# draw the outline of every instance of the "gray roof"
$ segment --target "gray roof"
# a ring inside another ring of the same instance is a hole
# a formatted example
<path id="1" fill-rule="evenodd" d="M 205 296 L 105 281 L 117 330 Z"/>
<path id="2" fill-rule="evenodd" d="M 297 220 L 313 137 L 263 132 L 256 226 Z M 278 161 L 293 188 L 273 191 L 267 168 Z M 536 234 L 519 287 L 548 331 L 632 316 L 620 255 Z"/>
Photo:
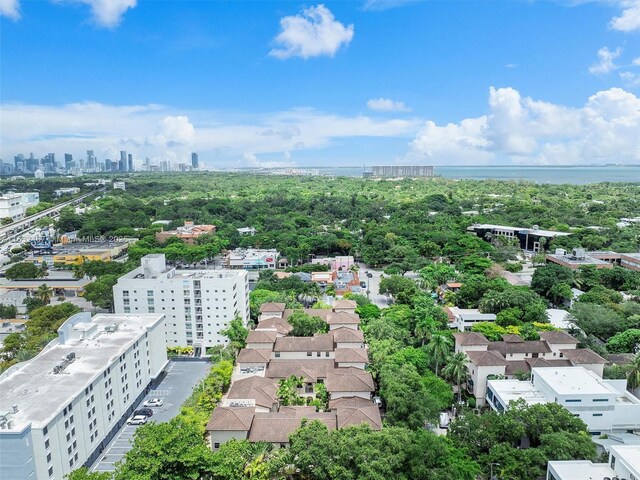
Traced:
<path id="1" fill-rule="evenodd" d="M 336 417 L 334 413 L 320 413 L 316 412 L 310 413 L 306 407 L 298 407 L 302 409 L 298 412 L 283 411 L 271 413 L 256 413 L 249 434 L 249 442 L 288 443 L 290 435 L 301 426 L 303 418 L 310 420 L 318 420 L 323 423 L 331 430 L 336 430 Z"/>
<path id="2" fill-rule="evenodd" d="M 359 425 L 364 423 L 369 425 L 374 430 L 380 430 L 382 427 L 382 421 L 379 408 L 370 401 L 368 406 L 346 407 L 347 406 L 338 407 L 336 411 L 337 419 L 337 427 L 340 429 L 349 426 Z"/>
<path id="3" fill-rule="evenodd" d="M 352 328 L 345 327 L 341 327 L 330 331 L 329 333 L 333 335 L 334 341 L 336 343 L 360 343 L 364 342 L 364 333 L 360 330 L 356 330 Z"/>
<path id="4" fill-rule="evenodd" d="M 271 330 L 253 330 L 248 333 L 246 343 L 257 343 L 266 344 L 265 348 L 269 348 L 268 345 L 273 344 L 277 337 L 277 331 Z"/>
<path id="5" fill-rule="evenodd" d="M 512 353 L 548 353 L 552 351 L 545 341 L 528 341 L 526 340 L 522 342 L 490 342 L 488 349 L 499 352 L 504 355 Z"/>
<path id="6" fill-rule="evenodd" d="M 339 348 L 335 350 L 335 361 L 338 363 L 369 363 L 368 354 L 368 350 L 365 348 Z"/>
<path id="7" fill-rule="evenodd" d="M 284 303 L 278 303 L 268 302 L 270 303 L 266 303 L 262 304 L 259 311 L 262 313 L 267 312 L 282 312 L 285 310 L 286 304 Z"/>
<path id="8" fill-rule="evenodd" d="M 360 319 L 358 315 L 353 313 L 343 312 L 339 312 L 337 313 L 333 313 L 327 316 L 326 321 L 329 325 L 344 324 L 354 324 L 356 325 L 360 323 Z"/>

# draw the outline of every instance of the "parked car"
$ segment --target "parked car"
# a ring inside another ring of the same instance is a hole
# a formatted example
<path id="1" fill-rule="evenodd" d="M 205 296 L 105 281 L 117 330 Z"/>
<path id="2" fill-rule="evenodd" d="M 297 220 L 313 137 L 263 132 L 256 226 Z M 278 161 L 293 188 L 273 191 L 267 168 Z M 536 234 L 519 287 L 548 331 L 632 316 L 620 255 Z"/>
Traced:
<path id="1" fill-rule="evenodd" d="M 153 410 L 150 408 L 143 408 L 136 410 L 133 412 L 133 416 L 142 416 L 149 417 L 153 416 Z"/>
<path id="2" fill-rule="evenodd" d="M 134 415 L 127 420 L 127 424 L 130 425 L 142 425 L 146 423 L 147 421 L 147 417 L 143 415 Z"/>
<path id="3" fill-rule="evenodd" d="M 163 400 L 158 398 L 153 398 L 144 402 L 143 405 L 145 407 L 159 407 L 163 405 Z"/>
<path id="4" fill-rule="evenodd" d="M 381 397 L 377 396 L 374 396 L 373 399 L 374 404 L 380 408 L 382 407 L 382 401 Z"/>
<path id="5" fill-rule="evenodd" d="M 366 282 L 362 281 L 360 283 L 360 287 L 362 288 L 366 288 Z"/>

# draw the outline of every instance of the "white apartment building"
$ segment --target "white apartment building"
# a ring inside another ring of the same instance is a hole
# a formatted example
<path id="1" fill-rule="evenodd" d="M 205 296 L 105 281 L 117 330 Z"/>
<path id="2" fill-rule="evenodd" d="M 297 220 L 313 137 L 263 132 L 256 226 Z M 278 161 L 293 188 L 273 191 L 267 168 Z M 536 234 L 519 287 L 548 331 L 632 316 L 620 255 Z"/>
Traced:
<path id="1" fill-rule="evenodd" d="M 574 367 L 546 368 L 532 368 L 532 381 L 504 380 L 488 380 L 486 401 L 494 410 L 503 411 L 509 408 L 509 401 L 523 399 L 529 404 L 554 402 L 562 405 L 573 414 L 583 420 L 592 434 L 600 434 L 604 432 L 622 432 L 640 429 L 640 400 L 626 390 L 626 380 L 605 380 L 586 368 L 575 366 Z"/>
<path id="2" fill-rule="evenodd" d="M 249 292 L 247 272 L 242 270 L 178 270 L 173 267 L 167 266 L 164 254 L 150 254 L 141 258 L 141 266 L 119 278 L 118 282 L 114 287 L 114 304 L 116 313 L 160 313 L 165 315 L 166 346 L 193 346 L 196 357 L 205 354 L 206 348 L 228 343 L 228 339 L 220 334 L 237 315 L 246 325 L 249 318 Z"/>
<path id="3" fill-rule="evenodd" d="M 632 445 L 611 446 L 608 463 L 593 463 L 587 460 L 559 461 L 549 461 L 546 480 L 578 480 L 593 479 L 604 480 L 608 479 L 627 480 L 640 480 L 640 446 Z"/>
<path id="4" fill-rule="evenodd" d="M 26 192 L 24 193 L 10 193 L 0 196 L 0 218 L 10 218 L 14 220 L 18 220 L 24 218 L 27 208 L 37 205 L 39 202 L 39 193 L 35 192 Z"/>
<path id="5" fill-rule="evenodd" d="M 58 337 L 33 359 L 13 366 L 0 376 L 0 477 L 9 480 L 61 480 L 72 470 L 92 463 L 126 419 L 151 383 L 159 377 L 167 365 L 163 315 L 132 315 L 102 314 L 92 317 L 85 312 L 70 317 L 58 330 Z"/>

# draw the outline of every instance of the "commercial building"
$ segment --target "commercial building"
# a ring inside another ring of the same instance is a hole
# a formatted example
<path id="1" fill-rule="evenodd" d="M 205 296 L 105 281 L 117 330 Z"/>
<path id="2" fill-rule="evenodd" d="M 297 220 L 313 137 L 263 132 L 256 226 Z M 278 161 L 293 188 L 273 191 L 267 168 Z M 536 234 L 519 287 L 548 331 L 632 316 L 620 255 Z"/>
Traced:
<path id="1" fill-rule="evenodd" d="M 255 249 L 245 249 L 239 248 L 228 253 L 225 261 L 227 268 L 234 269 L 254 270 L 275 269 L 282 265 L 278 262 L 280 254 L 277 250 Z"/>
<path id="2" fill-rule="evenodd" d="M 227 344 L 229 340 L 220 333 L 237 315 L 246 325 L 249 317 L 248 283 L 246 271 L 214 270 L 178 270 L 173 267 L 167 266 L 164 254 L 150 254 L 142 258 L 140 267 L 120 277 L 113 289 L 115 312 L 120 313 L 163 313 L 166 317 L 166 346 L 193 346 L 196 356 L 205 355 L 207 347 Z"/>
<path id="3" fill-rule="evenodd" d="M 119 189 L 125 191 L 126 189 L 126 183 L 123 181 L 114 181 L 113 184 L 113 189 Z"/>
<path id="4" fill-rule="evenodd" d="M 322 421 L 330 430 L 366 423 L 373 429 L 382 429 L 380 411 L 370 398 L 375 388 L 371 374 L 364 370 L 369 361 L 363 333 L 359 329 L 359 316 L 355 314 L 356 302 L 346 300 L 335 302 L 333 309 L 304 309 L 307 314 L 321 318 L 329 325 L 329 332 L 308 337 L 288 336 L 293 328 L 286 320 L 295 310 L 286 309 L 284 304 L 268 303 L 261 305 L 260 320 L 255 330 L 249 332 L 246 347 L 239 352 L 230 390 L 213 413 L 207 426 L 210 435 L 211 447 L 216 451 L 223 442 L 233 439 L 241 439 L 253 442 L 267 442 L 282 448 L 289 446 L 289 435 L 299 428 L 304 419 Z M 323 384 L 329 396 L 328 406 L 318 412 L 315 406 L 280 406 L 277 396 L 278 381 L 293 376 L 300 378 L 301 382 L 295 393 L 308 401 L 314 400 L 317 384 Z"/>
<path id="5" fill-rule="evenodd" d="M 39 263 L 73 265 L 78 265 L 88 261 L 94 261 L 98 260 L 105 261 L 110 261 L 124 254 L 133 240 L 129 240 L 113 242 L 75 242 L 71 241 L 67 238 L 66 243 L 54 246 L 54 255 L 34 255 L 33 259 Z"/>
<path id="6" fill-rule="evenodd" d="M 545 255 L 547 261 L 574 270 L 587 265 L 593 265 L 598 269 L 608 269 L 612 268 L 616 265 L 635 271 L 640 271 L 640 253 L 619 253 L 611 251 L 589 251 L 579 248 L 574 248 L 570 253 L 562 249 L 556 249 L 554 253 Z"/>
<path id="7" fill-rule="evenodd" d="M 164 243 L 169 239 L 175 237 L 182 239 L 186 243 L 190 245 L 195 245 L 197 238 L 205 234 L 214 234 L 217 228 L 213 225 L 196 225 L 191 221 L 185 221 L 183 226 L 171 231 L 161 231 L 156 233 L 156 240 L 160 243 Z"/>
<path id="8" fill-rule="evenodd" d="M 503 341 L 490 342 L 483 334 L 475 332 L 457 332 L 453 334 L 455 341 L 455 352 L 463 352 L 467 355 L 469 376 L 466 389 L 475 396 L 478 405 L 484 405 L 488 380 L 494 378 L 516 378 L 516 376 L 530 374 L 534 367 L 544 368 L 580 366 L 590 370 L 601 377 L 607 360 L 589 349 L 576 349 L 578 341 L 568 334 L 559 331 L 540 332 L 540 340 L 528 341 L 515 334 L 503 335 Z"/>
<path id="9" fill-rule="evenodd" d="M 89 313 L 79 313 L 69 318 L 58 330 L 58 338 L 33 359 L 13 366 L 0 376 L 0 477 L 8 479 L 62 480 L 65 475 L 77 468 L 90 465 L 122 424 L 150 385 L 161 375 L 167 363 L 164 335 L 163 315 L 97 315 L 92 318 Z"/>
<path id="10" fill-rule="evenodd" d="M 516 227 L 487 224 L 473 224 L 467 228 L 467 231 L 472 233 L 485 240 L 490 241 L 496 236 L 503 237 L 517 241 L 521 249 L 536 252 L 540 251 L 552 239 L 557 237 L 570 235 L 570 233 L 545 230 L 541 230 L 538 225 L 534 225 L 530 228 Z"/>
<path id="11" fill-rule="evenodd" d="M 400 166 L 388 166 L 372 166 L 370 171 L 365 171 L 363 176 L 368 177 L 372 176 L 377 177 L 433 177 L 433 166 L 416 165 Z"/>
<path id="12" fill-rule="evenodd" d="M 65 195 L 72 195 L 76 194 L 80 192 L 80 188 L 76 187 L 71 187 L 67 188 L 56 189 L 53 194 L 57 197 L 59 197 Z"/>
<path id="13" fill-rule="evenodd" d="M 607 463 L 595 463 L 585 460 L 559 461 L 549 461 L 546 480 L 583 480 L 587 479 L 600 480 L 636 480 L 640 479 L 640 446 L 622 445 L 611 447 Z"/>
<path id="14" fill-rule="evenodd" d="M 337 256 L 333 257 L 328 257 L 312 258 L 312 264 L 328 265 L 329 270 L 349 270 L 353 265 L 357 265 L 353 257 L 354 256 Z"/>
<path id="15" fill-rule="evenodd" d="M 570 367 L 532 368 L 531 381 L 509 380 L 489 380 L 486 395 L 487 404 L 495 410 L 501 412 L 507 410 L 511 401 L 522 399 L 528 404 L 545 403 L 553 402 L 560 404 L 585 423 L 592 434 L 597 435 L 607 432 L 618 431 L 631 431 L 640 429 L 640 400 L 626 390 L 626 380 L 605 380 L 586 368 L 576 366 Z"/>
<path id="16" fill-rule="evenodd" d="M 13 220 L 19 220 L 25 217 L 26 211 L 29 207 L 36 206 L 39 202 L 39 192 L 25 192 L 23 193 L 10 193 L 0 196 L 0 219 L 9 218 Z"/>
<path id="17" fill-rule="evenodd" d="M 191 163 L 192 169 L 197 170 L 199 167 L 199 160 L 198 155 L 196 152 L 192 152 L 191 157 Z"/>

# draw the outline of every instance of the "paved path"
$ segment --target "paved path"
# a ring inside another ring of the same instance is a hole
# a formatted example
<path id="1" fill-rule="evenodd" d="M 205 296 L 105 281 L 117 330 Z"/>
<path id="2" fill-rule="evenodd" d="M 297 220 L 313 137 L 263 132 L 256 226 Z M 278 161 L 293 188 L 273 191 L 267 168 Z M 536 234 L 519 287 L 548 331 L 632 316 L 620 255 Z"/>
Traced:
<path id="1" fill-rule="evenodd" d="M 143 402 L 150 398 L 162 398 L 164 402 L 162 407 L 154 408 L 154 415 L 147 421 L 166 422 L 177 416 L 184 401 L 191 395 L 193 388 L 198 386 L 201 380 L 205 378 L 211 367 L 208 361 L 201 362 L 170 362 L 166 376 L 158 386 L 153 390 L 137 405 L 135 409 L 142 408 Z M 114 472 L 116 462 L 120 461 L 131 448 L 131 443 L 138 426 L 129 425 L 125 423 L 105 449 L 103 453 L 90 468 L 91 471 L 102 472 Z"/>

